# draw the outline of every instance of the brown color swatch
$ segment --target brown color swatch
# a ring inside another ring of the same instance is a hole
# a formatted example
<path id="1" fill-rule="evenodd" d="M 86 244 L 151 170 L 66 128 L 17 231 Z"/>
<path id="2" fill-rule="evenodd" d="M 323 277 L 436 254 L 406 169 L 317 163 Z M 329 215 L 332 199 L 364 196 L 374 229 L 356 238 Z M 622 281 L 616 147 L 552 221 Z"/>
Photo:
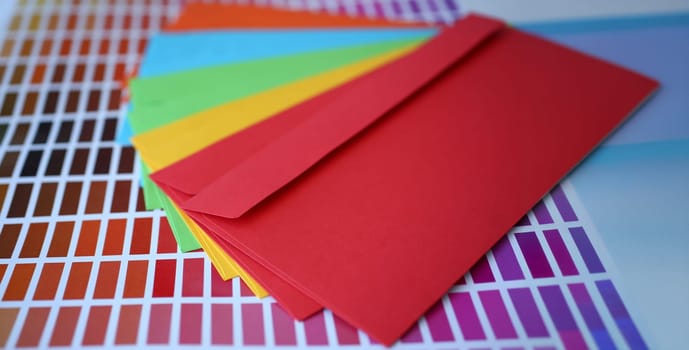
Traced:
<path id="1" fill-rule="evenodd" d="M 90 91 L 87 104 L 86 110 L 90 112 L 93 112 L 98 111 L 100 101 L 101 91 L 96 89 Z"/>
<path id="2" fill-rule="evenodd" d="M 110 299 L 114 298 L 117 284 L 120 266 L 120 261 L 106 261 L 100 263 L 96 284 L 93 297 L 96 299 Z"/>
<path id="3" fill-rule="evenodd" d="M 63 165 L 66 153 L 65 149 L 54 149 L 51 153 L 46 170 L 45 175 L 60 175 L 62 170 Z"/>
<path id="4" fill-rule="evenodd" d="M 59 92 L 57 91 L 50 91 L 47 95 L 43 108 L 43 114 L 54 114 L 56 111 L 58 101 L 59 97 Z"/>
<path id="5" fill-rule="evenodd" d="M 127 270 L 125 278 L 125 284 L 123 294 L 123 298 L 140 298 L 144 296 L 146 285 L 148 269 L 148 261 L 144 260 L 139 261 L 129 261 L 127 265 Z"/>
<path id="6" fill-rule="evenodd" d="M 31 52 L 34 44 L 34 40 L 30 39 L 25 39 L 21 47 L 20 54 L 22 56 L 27 57 L 31 56 Z"/>
<path id="7" fill-rule="evenodd" d="M 3 141 L 6 134 L 7 134 L 8 124 L 0 124 L 0 143 L 1 145 Z"/>
<path id="8" fill-rule="evenodd" d="M 124 240 L 125 233 L 126 229 L 126 219 L 113 219 L 108 222 L 108 224 L 106 232 L 106 236 L 103 249 L 103 255 L 122 255 Z"/>
<path id="9" fill-rule="evenodd" d="M 16 264 L 15 266 L 6 290 L 3 296 L 3 300 L 8 301 L 12 300 L 15 301 L 19 301 L 24 300 L 26 293 L 34 272 L 36 265 L 32 263 L 28 264 Z"/>
<path id="10" fill-rule="evenodd" d="M 45 74 L 46 69 L 46 65 L 41 64 L 37 64 L 34 68 L 33 74 L 31 79 L 31 83 L 34 84 L 41 84 L 43 81 Z"/>
<path id="11" fill-rule="evenodd" d="M 105 81 L 106 66 L 102 63 L 100 63 L 96 65 L 92 81 L 96 82 L 100 82 Z"/>
<path id="12" fill-rule="evenodd" d="M 7 344 L 7 341 L 16 321 L 17 316 L 20 308 L 0 308 L 0 347 L 4 349 Z"/>
<path id="13" fill-rule="evenodd" d="M 44 40 L 41 46 L 39 53 L 42 56 L 48 56 L 51 54 L 51 50 L 53 45 L 53 41 L 49 39 L 44 39 Z"/>
<path id="14" fill-rule="evenodd" d="M 10 39 L 6 39 L 2 48 L 0 51 L 0 56 L 7 57 L 11 56 L 12 52 L 12 49 L 14 45 L 14 40 Z"/>
<path id="15" fill-rule="evenodd" d="M 52 127 L 52 123 L 50 122 L 41 122 L 38 127 L 37 131 L 35 133 L 34 138 L 32 142 L 34 144 L 43 144 L 47 142 Z"/>
<path id="16" fill-rule="evenodd" d="M 54 66 L 54 67 L 52 79 L 52 83 L 61 83 L 64 79 L 65 78 L 66 66 L 65 64 L 58 64 Z"/>
<path id="17" fill-rule="evenodd" d="M 81 142 L 87 142 L 92 140 L 93 138 L 95 126 L 95 120 L 86 120 L 84 121 L 83 121 L 81 130 L 80 135 L 78 141 Z"/>
<path id="18" fill-rule="evenodd" d="M 152 219 L 151 218 L 137 218 L 134 222 L 131 244 L 130 249 L 130 254 L 148 254 L 151 249 Z"/>
<path id="19" fill-rule="evenodd" d="M 40 277 L 33 296 L 33 300 L 54 300 L 55 298 L 58 286 L 61 279 L 64 268 L 64 263 L 44 263 Z"/>
<path id="20" fill-rule="evenodd" d="M 33 186 L 32 184 L 18 184 L 15 189 L 13 200 L 8 213 L 8 217 L 21 217 L 25 216 L 28 205 L 30 198 Z"/>
<path id="21" fill-rule="evenodd" d="M 77 83 L 83 82 L 84 81 L 86 66 L 85 64 L 77 64 L 74 70 L 74 72 L 72 78 L 72 82 Z"/>
<path id="22" fill-rule="evenodd" d="M 135 156 L 135 152 L 133 147 L 122 147 L 121 150 L 119 163 L 117 172 L 121 174 L 124 173 L 132 173 L 134 164 Z"/>
<path id="23" fill-rule="evenodd" d="M 53 30 L 57 29 L 59 22 L 59 20 L 60 16 L 56 14 L 52 14 L 50 17 L 48 24 L 48 30 Z"/>
<path id="24" fill-rule="evenodd" d="M 28 153 L 25 159 L 20 176 L 24 177 L 31 176 L 36 176 L 41 160 L 43 152 L 42 150 L 32 150 L 28 152 Z"/>
<path id="25" fill-rule="evenodd" d="M 112 154 L 112 148 L 99 148 L 97 156 L 96 161 L 93 172 L 95 174 L 105 174 L 109 173 Z"/>
<path id="26" fill-rule="evenodd" d="M 30 127 L 30 124 L 26 123 L 20 123 L 22 124 L 17 124 L 14 133 L 10 142 L 11 145 L 19 145 L 24 143 Z"/>
<path id="27" fill-rule="evenodd" d="M 85 56 L 89 55 L 90 49 L 92 45 L 90 44 L 92 43 L 91 40 L 84 38 L 81 43 L 79 50 L 79 54 L 83 56 Z"/>
<path id="28" fill-rule="evenodd" d="M 9 186 L 6 184 L 0 184 L 0 213 L 4 207 L 5 197 Z"/>
<path id="29" fill-rule="evenodd" d="M 72 215 L 77 213 L 81 192 L 82 186 L 82 182 L 70 182 L 66 184 L 65 189 L 62 200 L 60 211 L 60 215 Z"/>
<path id="30" fill-rule="evenodd" d="M 114 89 L 110 91 L 108 106 L 108 110 L 112 111 L 116 111 L 120 109 L 121 103 L 121 90 L 119 89 Z"/>
<path id="31" fill-rule="evenodd" d="M 96 220 L 91 220 L 87 221 L 83 221 L 75 253 L 75 256 L 94 256 L 95 250 L 98 240 L 100 225 L 100 221 Z"/>
<path id="32" fill-rule="evenodd" d="M 105 38 L 101 40 L 101 43 L 99 47 L 98 53 L 101 55 L 107 55 L 110 42 L 110 40 L 106 38 Z"/>
<path id="33" fill-rule="evenodd" d="M 54 201 L 55 203 L 55 196 L 57 188 L 57 183 L 42 183 L 40 189 L 38 199 L 34 211 L 33 216 L 50 216 L 52 212 Z"/>
<path id="34" fill-rule="evenodd" d="M 86 206 L 85 213 L 89 214 L 102 213 L 103 211 L 103 205 L 107 186 L 107 182 L 103 181 L 96 181 L 91 183 L 90 188 L 88 192 L 88 197 Z"/>
<path id="35" fill-rule="evenodd" d="M 143 191 L 141 187 L 139 187 L 136 192 L 137 197 L 136 200 L 136 211 L 145 211 L 147 210 L 145 204 L 144 196 Z"/>
<path id="36" fill-rule="evenodd" d="M 74 229 L 74 222 L 58 222 L 55 227 L 50 245 L 47 256 L 50 257 L 64 257 L 68 254 Z"/>
<path id="37" fill-rule="evenodd" d="M 78 90 L 71 90 L 68 94 L 67 101 L 65 105 L 65 108 L 64 112 L 67 113 L 74 113 L 77 111 L 79 102 L 79 97 L 80 95 Z"/>
<path id="38" fill-rule="evenodd" d="M 64 294 L 63 299 L 76 299 L 80 300 L 84 298 L 89 279 L 91 273 L 92 263 L 90 262 L 73 262 L 71 268 Z"/>
<path id="39" fill-rule="evenodd" d="M 28 92 L 25 96 L 24 104 L 22 108 L 21 115 L 26 116 L 31 116 L 35 112 L 37 104 L 38 96 L 38 92 L 35 92 L 31 91 L 33 92 Z"/>
<path id="40" fill-rule="evenodd" d="M 2 226 L 2 231 L 0 231 L 0 258 L 6 259 L 11 258 L 17 242 L 22 226 L 21 224 L 6 224 Z"/>
<path id="41" fill-rule="evenodd" d="M 19 153 L 14 151 L 9 151 L 11 152 L 6 152 L 0 164 L 0 177 L 8 177 L 12 176 L 13 171 L 15 167 L 18 157 Z"/>
<path id="42" fill-rule="evenodd" d="M 81 175 L 85 173 L 87 162 L 88 162 L 89 150 L 88 148 L 81 148 L 76 150 L 74 153 L 70 171 L 70 175 Z"/>
<path id="43" fill-rule="evenodd" d="M 62 45 L 60 46 L 59 55 L 65 56 L 69 55 L 73 44 L 72 40 L 68 39 L 64 39 L 62 42 Z"/>
<path id="44" fill-rule="evenodd" d="M 14 107 L 17 99 L 17 93 L 11 92 L 9 92 L 4 95 L 2 106 L 0 109 L 0 116 L 9 116 L 13 114 Z"/>
<path id="45" fill-rule="evenodd" d="M 111 208 L 111 212 L 124 212 L 128 211 L 130 190 L 131 188 L 131 181 L 117 181 L 115 186 L 112 204 Z"/>
<path id="46" fill-rule="evenodd" d="M 101 139 L 103 141 L 112 141 L 116 138 L 115 137 L 117 126 L 117 118 L 108 118 L 105 122 L 104 129 L 103 127 Z"/>
<path id="47" fill-rule="evenodd" d="M 70 140 L 71 134 L 73 129 L 74 123 L 73 121 L 63 121 L 60 126 L 56 140 L 56 142 L 69 142 Z"/>
<path id="48" fill-rule="evenodd" d="M 18 64 L 20 65 L 16 65 L 13 73 L 10 79 L 10 84 L 21 84 L 26 71 L 26 66 L 22 64 Z"/>
<path id="49" fill-rule="evenodd" d="M 45 238 L 47 232 L 48 224 L 46 223 L 32 223 L 29 227 L 22 249 L 19 255 L 20 258 L 34 258 L 39 257 L 45 240 Z"/>

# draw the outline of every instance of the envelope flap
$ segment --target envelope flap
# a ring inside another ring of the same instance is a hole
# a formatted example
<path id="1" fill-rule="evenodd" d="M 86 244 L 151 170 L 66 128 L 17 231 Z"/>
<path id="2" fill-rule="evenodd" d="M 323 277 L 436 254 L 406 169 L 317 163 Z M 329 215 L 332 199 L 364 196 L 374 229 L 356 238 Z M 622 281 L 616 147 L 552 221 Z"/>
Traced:
<path id="1" fill-rule="evenodd" d="M 342 86 L 336 99 L 324 100 L 322 106 L 305 120 L 235 167 L 206 187 L 213 190 L 201 191 L 183 205 L 185 209 L 228 218 L 238 218 L 272 194 L 305 172 L 323 158 L 363 131 L 381 117 L 418 91 L 504 28 L 503 22 L 477 15 L 469 15 L 412 53 L 363 77 Z"/>

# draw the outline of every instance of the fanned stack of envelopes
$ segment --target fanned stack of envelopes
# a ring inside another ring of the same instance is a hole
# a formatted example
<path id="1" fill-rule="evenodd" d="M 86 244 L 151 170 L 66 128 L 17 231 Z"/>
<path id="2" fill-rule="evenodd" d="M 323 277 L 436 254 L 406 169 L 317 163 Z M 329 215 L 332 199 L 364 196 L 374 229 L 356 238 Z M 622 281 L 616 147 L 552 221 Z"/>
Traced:
<path id="1" fill-rule="evenodd" d="M 240 276 L 258 296 L 272 295 L 294 318 L 304 319 L 325 307 L 384 344 L 391 345 L 518 221 L 526 212 L 659 86 L 654 80 L 517 30 L 495 19 L 472 14 L 444 28 L 413 24 L 243 6 L 190 4 L 176 21 L 150 40 L 136 77 L 129 81 L 130 107 L 123 143 L 130 138 L 140 155 L 147 208 L 164 208 L 182 251 L 203 248 L 223 278 Z"/>

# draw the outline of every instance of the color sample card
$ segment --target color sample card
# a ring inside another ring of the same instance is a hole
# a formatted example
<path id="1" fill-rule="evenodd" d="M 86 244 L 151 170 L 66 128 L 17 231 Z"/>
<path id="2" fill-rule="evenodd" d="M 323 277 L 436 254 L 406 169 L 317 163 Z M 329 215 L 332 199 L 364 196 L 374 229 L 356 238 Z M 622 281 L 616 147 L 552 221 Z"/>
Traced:
<path id="1" fill-rule="evenodd" d="M 257 299 L 239 279 L 222 282 L 202 252 L 179 253 L 163 211 L 145 211 L 138 183 L 140 172 L 133 149 L 113 142 L 124 116 L 118 83 L 135 66 L 149 30 L 158 30 L 167 17 L 177 13 L 180 4 L 128 4 L 112 1 L 72 3 L 26 0 L 17 8 L 0 50 L 0 89 L 4 94 L 0 110 L 0 347 L 96 346 L 130 345 L 135 347 L 169 345 L 205 348 L 211 345 L 254 346 L 258 348 L 347 346 L 362 348 L 381 347 L 326 309 L 303 322 L 294 321 L 272 298 Z M 520 348 L 645 347 L 644 338 L 628 312 L 593 225 L 579 214 L 584 210 L 566 185 L 556 189 L 537 205 L 394 346 L 398 348 Z M 450 20 L 459 14 L 455 3 L 446 1 L 423 2 L 398 0 L 382 2 L 321 2 L 317 6 L 357 15 L 367 14 L 419 20 Z M 417 283 L 419 277 L 409 276 L 410 287 Z"/>

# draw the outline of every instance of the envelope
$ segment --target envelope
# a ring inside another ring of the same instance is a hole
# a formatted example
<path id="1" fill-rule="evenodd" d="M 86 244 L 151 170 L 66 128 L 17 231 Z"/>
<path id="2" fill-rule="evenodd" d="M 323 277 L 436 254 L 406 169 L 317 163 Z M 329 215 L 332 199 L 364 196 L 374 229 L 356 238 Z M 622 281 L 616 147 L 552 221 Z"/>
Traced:
<path id="1" fill-rule="evenodd" d="M 432 305 L 553 186 L 659 87 L 657 81 L 511 28 L 496 20 L 474 15 L 457 23 L 411 54 L 335 90 L 273 118 L 285 118 L 290 112 L 313 108 L 304 121 L 283 131 L 282 135 L 246 153 L 243 160 L 226 164 L 221 160 L 242 149 L 224 148 L 207 167 L 224 167 L 223 173 L 179 205 L 243 265 L 250 259 L 274 276 L 261 282 L 270 292 L 286 283 L 387 346 L 393 343 Z M 180 177 L 168 176 L 191 164 L 213 146 L 167 168 L 168 177 L 153 176 L 163 188 L 179 188 L 184 172 L 178 171 Z M 409 276 L 416 276 L 411 286 Z"/>
<path id="2" fill-rule="evenodd" d="M 211 4 L 191 3 L 186 5 L 176 21 L 166 26 L 165 30 L 171 32 L 225 29 L 229 27 L 250 28 L 311 28 L 315 27 L 324 28 L 354 27 L 375 28 L 398 27 L 402 26 L 413 27 L 428 27 L 426 23 L 357 17 L 331 14 L 323 11 L 296 11 L 267 7 L 237 4 Z"/>

